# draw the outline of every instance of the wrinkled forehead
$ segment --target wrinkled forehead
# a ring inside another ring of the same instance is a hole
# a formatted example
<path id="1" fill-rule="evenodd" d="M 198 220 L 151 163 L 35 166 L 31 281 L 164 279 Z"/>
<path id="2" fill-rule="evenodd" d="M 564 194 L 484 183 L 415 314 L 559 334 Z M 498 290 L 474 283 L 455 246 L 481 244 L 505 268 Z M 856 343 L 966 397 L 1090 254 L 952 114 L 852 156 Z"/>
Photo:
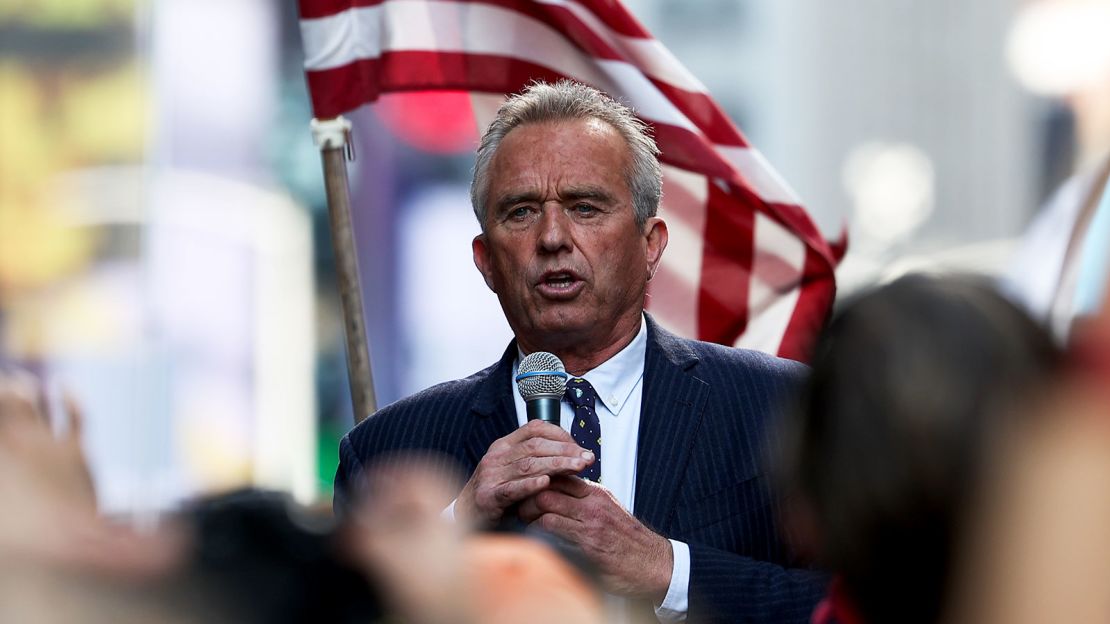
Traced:
<path id="1" fill-rule="evenodd" d="M 620 133 L 616 127 L 599 117 L 593 116 L 582 116 L 580 117 L 561 117 L 545 119 L 525 119 L 521 120 L 506 131 L 502 137 L 501 142 L 517 131 L 540 127 L 569 127 L 582 128 L 594 132 L 603 134 L 609 132 Z M 490 130 L 495 126 L 491 123 Z"/>
<path id="2" fill-rule="evenodd" d="M 609 124 L 596 118 L 587 118 L 523 124 L 512 129 L 502 140 L 490 164 L 491 188 L 523 183 L 528 180 L 544 179 L 549 182 L 557 177 L 573 185 L 592 184 L 603 184 L 607 179 L 627 187 L 627 182 L 624 178 L 631 161 L 630 149 L 621 134 Z"/>

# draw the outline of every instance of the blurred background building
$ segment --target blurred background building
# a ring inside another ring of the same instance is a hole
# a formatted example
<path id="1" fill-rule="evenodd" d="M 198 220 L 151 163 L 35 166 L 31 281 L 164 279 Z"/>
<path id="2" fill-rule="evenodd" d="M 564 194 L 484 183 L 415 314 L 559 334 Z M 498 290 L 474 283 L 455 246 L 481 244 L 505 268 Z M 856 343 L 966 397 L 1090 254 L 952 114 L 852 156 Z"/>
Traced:
<path id="1" fill-rule="evenodd" d="M 50 380 L 53 400 L 64 385 L 87 406 L 87 440 L 103 507 L 142 518 L 200 492 L 252 483 L 287 490 L 306 502 L 328 498 L 338 438 L 352 423 L 318 153 L 311 144 L 295 3 L 260 0 L 43 0 L 0 3 L 0 358 L 32 368 Z M 1110 17 L 1104 0 L 932 0 L 626 0 L 630 9 L 695 74 L 800 195 L 822 229 L 833 237 L 846 227 L 852 244 L 840 271 L 841 294 L 916 269 L 955 268 L 997 273 L 1005 269 L 1016 239 L 1054 186 L 1104 156 L 1110 142 Z M 477 231 L 466 192 L 477 129 L 465 119 L 444 119 L 434 97 L 391 96 L 354 114 L 357 159 L 351 169 L 366 312 L 379 402 L 384 404 L 438 381 L 468 374 L 497 359 L 510 333 L 470 259 L 470 239 Z"/>

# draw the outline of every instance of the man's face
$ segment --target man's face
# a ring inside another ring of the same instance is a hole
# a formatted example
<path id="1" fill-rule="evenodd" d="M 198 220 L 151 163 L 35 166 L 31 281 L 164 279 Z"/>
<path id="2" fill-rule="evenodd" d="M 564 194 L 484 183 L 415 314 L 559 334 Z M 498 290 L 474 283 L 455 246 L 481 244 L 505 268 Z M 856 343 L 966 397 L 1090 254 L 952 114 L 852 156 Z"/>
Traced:
<path id="1" fill-rule="evenodd" d="M 638 331 L 646 286 L 657 265 L 667 240 L 666 225 L 654 217 L 641 228 L 635 222 L 631 193 L 625 175 L 630 163 L 629 149 L 618 132 L 600 120 L 588 119 L 524 125 L 513 129 L 503 139 L 489 167 L 485 231 L 473 241 L 474 260 L 489 286 L 498 296 L 509 323 L 525 351 L 602 350 Z"/>

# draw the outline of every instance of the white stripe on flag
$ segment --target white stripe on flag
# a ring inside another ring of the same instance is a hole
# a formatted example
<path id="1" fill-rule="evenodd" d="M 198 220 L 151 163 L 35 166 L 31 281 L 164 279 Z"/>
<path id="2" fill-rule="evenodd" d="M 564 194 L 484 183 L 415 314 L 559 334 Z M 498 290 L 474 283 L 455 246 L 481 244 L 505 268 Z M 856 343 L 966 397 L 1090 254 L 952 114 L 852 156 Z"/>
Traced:
<path id="1" fill-rule="evenodd" d="M 786 204 L 800 205 L 801 201 L 792 189 L 778 174 L 766 160 L 759 151 L 752 148 L 715 145 L 716 151 L 735 167 L 758 195 L 767 202 Z"/>
<path id="2" fill-rule="evenodd" d="M 615 94 L 635 94 L 635 98 L 630 98 L 630 102 L 639 117 L 649 121 L 659 122 L 686 129 L 701 136 L 701 131 L 635 66 L 623 61 L 597 59 L 593 61 L 605 72 L 608 78 L 606 87 L 600 87 L 605 92 Z"/>
<path id="3" fill-rule="evenodd" d="M 799 282 L 805 263 L 806 247 L 794 234 L 763 214 L 757 212 L 754 227 L 754 254 L 749 294 L 749 321 L 745 332 L 739 338 L 733 346 L 760 350 L 769 353 L 778 353 L 800 293 Z"/>
<path id="4" fill-rule="evenodd" d="M 544 23 L 510 9 L 480 4 L 449 2 L 409 2 L 391 0 L 376 6 L 354 8 L 328 17 L 302 21 L 302 35 L 306 51 L 306 70 L 323 70 L 342 66 L 359 60 L 376 58 L 389 51 L 418 51 L 484 54 L 514 58 L 544 66 L 576 80 L 594 85 L 606 92 L 614 94 L 635 94 L 634 109 L 646 120 L 675 126 L 700 134 L 696 126 L 648 80 L 640 69 L 624 61 L 598 59 L 585 53 L 567 40 L 563 34 Z"/>
<path id="5" fill-rule="evenodd" d="M 536 0 L 538 3 L 561 7 L 570 12 L 591 31 L 647 74 L 653 78 L 691 92 L 707 93 L 705 86 L 691 73 L 657 40 L 626 36 L 612 30 L 590 10 L 577 2 L 566 0 Z"/>
<path id="6" fill-rule="evenodd" d="M 670 239 L 658 271 L 650 286 L 652 292 L 658 292 L 661 296 L 649 299 L 649 310 L 666 328 L 685 336 L 698 336 L 698 308 L 706 216 L 707 178 L 699 174 L 663 165 L 663 203 L 660 215 L 666 220 Z"/>
<path id="7" fill-rule="evenodd" d="M 303 45 L 305 52 L 305 69 L 317 71 L 340 67 L 360 59 L 375 58 L 380 56 L 381 32 L 379 27 L 381 6 L 347 10 L 321 18 L 299 20 Z"/>
<path id="8" fill-rule="evenodd" d="M 681 262 L 682 268 L 679 272 L 686 284 L 697 286 L 701 271 L 708 192 L 706 176 L 663 164 L 663 199 L 660 214 L 667 222 L 669 234 L 668 252 L 664 255 L 665 261 L 668 255 L 674 258 L 675 263 Z M 693 263 L 687 261 L 691 258 L 697 258 Z"/>
<path id="9" fill-rule="evenodd" d="M 475 92 L 470 92 L 469 95 L 473 113 L 475 118 L 476 126 L 480 135 L 489 126 L 496 117 L 496 113 L 506 99 L 506 95 Z"/>

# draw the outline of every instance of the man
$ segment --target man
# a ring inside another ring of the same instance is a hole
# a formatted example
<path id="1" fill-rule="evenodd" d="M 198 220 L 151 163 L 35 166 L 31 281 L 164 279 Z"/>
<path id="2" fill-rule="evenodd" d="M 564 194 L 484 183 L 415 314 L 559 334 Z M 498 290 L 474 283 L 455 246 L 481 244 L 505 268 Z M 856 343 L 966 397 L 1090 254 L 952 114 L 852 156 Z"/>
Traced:
<path id="1" fill-rule="evenodd" d="M 643 313 L 646 290 L 668 241 L 667 226 L 656 214 L 661 195 L 661 171 L 654 142 L 630 110 L 590 87 L 568 82 L 535 85 L 505 102 L 479 146 L 471 194 L 482 233 L 473 240 L 474 262 L 501 304 L 516 338 L 498 363 L 466 379 L 439 385 L 380 410 L 343 438 L 336 481 L 336 506 L 344 509 L 353 480 L 363 467 L 386 453 L 408 450 L 436 450 L 460 462 L 470 477 L 445 514 L 489 525 L 514 516 L 574 543 L 597 568 L 608 592 L 651 602 L 660 620 L 804 622 L 822 592 L 821 582 L 808 572 L 784 570 L 787 554 L 775 532 L 774 507 L 763 470 L 767 422 L 781 397 L 802 377 L 804 366 L 760 354 L 681 339 L 663 330 Z M 523 354 L 546 350 L 560 357 L 573 380 L 562 408 L 562 427 L 527 421 L 524 403 L 514 390 L 513 376 Z"/>

